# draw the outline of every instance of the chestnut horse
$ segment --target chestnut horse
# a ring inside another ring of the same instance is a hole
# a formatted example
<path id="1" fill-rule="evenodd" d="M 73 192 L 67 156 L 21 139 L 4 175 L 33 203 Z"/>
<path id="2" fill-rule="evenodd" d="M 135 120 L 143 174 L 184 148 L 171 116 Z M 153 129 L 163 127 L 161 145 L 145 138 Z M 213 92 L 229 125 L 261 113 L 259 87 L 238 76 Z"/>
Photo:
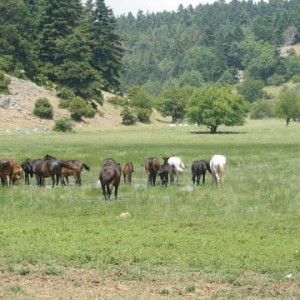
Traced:
<path id="1" fill-rule="evenodd" d="M 119 183 L 120 183 L 121 173 L 121 169 L 120 164 L 115 162 L 111 162 L 110 164 L 104 165 L 100 171 L 99 178 L 101 184 L 103 195 L 105 199 L 110 199 L 112 192 L 113 187 L 114 189 L 114 193 L 115 199 L 117 199 Z"/>
<path id="2" fill-rule="evenodd" d="M 147 174 L 148 178 L 148 186 L 155 186 L 157 174 L 161 167 L 161 165 L 159 161 L 156 157 L 150 157 L 146 159 L 145 164 L 145 170 Z"/>
<path id="3" fill-rule="evenodd" d="M 132 180 L 132 174 L 134 171 L 134 167 L 132 162 L 126 162 L 123 167 L 122 173 L 123 171 L 124 182 L 130 185 Z"/>
<path id="4" fill-rule="evenodd" d="M 0 173 L 1 181 L 3 186 L 10 186 L 11 184 L 15 184 L 19 182 L 20 182 L 23 177 L 23 170 L 20 164 L 15 160 L 7 159 L 3 159 L 5 160 L 0 160 Z"/>
<path id="5" fill-rule="evenodd" d="M 68 177 L 71 176 L 73 176 L 75 181 L 75 184 L 81 186 L 81 171 L 84 169 L 88 171 L 90 171 L 90 167 L 79 160 L 68 160 L 62 162 L 69 168 L 64 167 L 63 166 L 61 170 L 62 182 L 63 184 L 69 186 L 69 181 Z"/>

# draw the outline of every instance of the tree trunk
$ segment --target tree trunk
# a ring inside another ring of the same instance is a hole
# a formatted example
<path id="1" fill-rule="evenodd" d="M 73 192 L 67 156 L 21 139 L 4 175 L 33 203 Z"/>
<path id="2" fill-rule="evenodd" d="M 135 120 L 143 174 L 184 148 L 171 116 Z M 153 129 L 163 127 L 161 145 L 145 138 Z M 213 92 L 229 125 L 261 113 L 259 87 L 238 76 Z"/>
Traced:
<path id="1" fill-rule="evenodd" d="M 215 134 L 217 131 L 217 127 L 219 126 L 215 125 L 211 125 L 210 129 L 211 133 L 211 134 Z"/>
<path id="2" fill-rule="evenodd" d="M 286 126 L 288 126 L 290 122 L 290 118 L 288 117 L 286 120 Z"/>

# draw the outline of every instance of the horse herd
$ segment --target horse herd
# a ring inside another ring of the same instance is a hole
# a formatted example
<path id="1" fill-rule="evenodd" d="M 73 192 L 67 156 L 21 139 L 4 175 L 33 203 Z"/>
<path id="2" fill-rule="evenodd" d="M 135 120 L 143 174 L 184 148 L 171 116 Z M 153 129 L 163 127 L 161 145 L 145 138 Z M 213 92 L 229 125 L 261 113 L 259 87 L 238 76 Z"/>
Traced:
<path id="1" fill-rule="evenodd" d="M 76 185 L 81 185 L 81 172 L 84 168 L 88 172 L 91 168 L 79 160 L 69 160 L 63 161 L 47 154 L 41 159 L 26 159 L 23 163 L 19 164 L 14 160 L 4 159 L 0 161 L 0 175 L 3 186 L 19 183 L 24 177 L 26 185 L 30 185 L 30 178 L 35 176 L 36 180 L 38 186 L 45 186 L 45 178 L 51 178 L 53 187 L 61 182 L 62 185 L 69 186 L 69 176 L 73 176 Z M 157 176 L 159 176 L 161 185 L 166 187 L 170 181 L 170 184 L 178 183 L 180 175 L 187 169 L 179 157 L 173 156 L 169 157 L 163 157 L 162 165 L 157 157 L 148 157 L 144 165 L 147 176 L 147 180 L 148 186 L 155 186 Z M 112 158 L 108 158 L 103 161 L 100 169 L 99 178 L 103 195 L 105 199 L 110 199 L 113 188 L 115 198 L 117 198 L 118 190 L 122 174 L 125 183 L 131 184 L 134 167 L 132 162 L 125 163 L 123 167 Z M 226 157 L 222 155 L 214 155 L 210 161 L 204 160 L 196 160 L 192 162 L 191 168 L 193 185 L 199 185 L 202 177 L 203 185 L 205 182 L 205 176 L 207 171 L 211 173 L 213 186 L 214 185 L 223 187 L 226 161 Z"/>

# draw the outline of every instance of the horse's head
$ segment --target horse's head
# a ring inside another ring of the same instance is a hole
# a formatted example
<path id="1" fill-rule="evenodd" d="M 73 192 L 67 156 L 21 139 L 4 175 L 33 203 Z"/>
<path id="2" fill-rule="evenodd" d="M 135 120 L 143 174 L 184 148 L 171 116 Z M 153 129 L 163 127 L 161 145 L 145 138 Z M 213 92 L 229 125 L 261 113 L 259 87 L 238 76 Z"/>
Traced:
<path id="1" fill-rule="evenodd" d="M 168 161 L 170 157 L 162 157 L 162 158 L 164 162 L 163 164 L 164 166 L 168 164 Z"/>

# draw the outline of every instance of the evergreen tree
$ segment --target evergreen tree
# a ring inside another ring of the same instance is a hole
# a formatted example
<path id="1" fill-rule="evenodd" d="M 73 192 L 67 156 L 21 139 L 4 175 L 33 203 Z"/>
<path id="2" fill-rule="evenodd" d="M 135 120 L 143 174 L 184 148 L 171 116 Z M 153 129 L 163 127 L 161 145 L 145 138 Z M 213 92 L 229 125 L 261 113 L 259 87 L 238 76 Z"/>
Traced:
<path id="1" fill-rule="evenodd" d="M 91 1 L 88 1 L 85 10 L 86 15 L 88 19 L 88 29 L 91 40 L 90 41 L 90 45 L 92 52 L 92 58 L 91 63 L 92 67 L 100 73 L 103 80 L 103 88 L 106 90 L 119 90 L 119 73 L 121 69 L 121 64 L 122 52 L 120 38 L 115 32 L 116 28 L 116 21 L 112 11 L 105 4 L 104 0 L 96 0 L 94 5 Z"/>

